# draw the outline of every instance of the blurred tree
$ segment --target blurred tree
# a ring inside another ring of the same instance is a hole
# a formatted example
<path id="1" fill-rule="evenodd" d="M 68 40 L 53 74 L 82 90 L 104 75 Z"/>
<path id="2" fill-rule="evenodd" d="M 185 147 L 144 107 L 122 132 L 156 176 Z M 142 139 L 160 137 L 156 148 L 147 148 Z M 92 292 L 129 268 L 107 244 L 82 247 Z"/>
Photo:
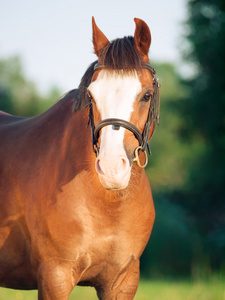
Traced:
<path id="1" fill-rule="evenodd" d="M 179 103 L 179 110 L 181 114 L 182 121 L 180 135 L 184 142 L 186 141 L 192 152 L 188 159 L 189 164 L 188 177 L 185 184 L 180 192 L 174 192 L 170 199 L 176 199 L 179 203 L 183 200 L 182 204 L 195 219 L 196 230 L 201 237 L 201 244 L 196 250 L 196 254 L 200 260 L 204 258 L 203 263 L 208 263 L 211 268 L 216 268 L 221 267 L 224 260 L 225 246 L 225 1 L 221 0 L 191 0 L 189 3 L 189 18 L 188 22 L 189 34 L 186 36 L 190 46 L 189 51 L 186 55 L 186 60 L 196 65 L 196 72 L 192 78 L 184 82 L 189 91 L 189 95 Z"/>
<path id="2" fill-rule="evenodd" d="M 13 102 L 10 94 L 6 88 L 2 86 L 0 86 L 0 110 L 2 110 L 8 112 L 13 112 Z"/>
<path id="3" fill-rule="evenodd" d="M 191 274 L 191 271 L 193 250 L 198 239 L 198 236 L 193 227 L 193 219 L 187 213 L 185 207 L 175 202 L 173 198 L 174 190 L 180 190 L 184 185 L 188 177 L 189 163 L 188 159 L 189 155 L 190 147 L 180 139 L 178 129 L 182 126 L 183 118 L 178 113 L 176 108 L 187 93 L 189 89 L 182 85 L 180 76 L 176 69 L 171 63 L 153 64 L 159 77 L 161 85 L 161 101 L 160 124 L 151 142 L 152 157 L 149 158 L 149 163 L 147 169 L 147 174 L 149 178 L 152 189 L 156 212 L 156 219 L 150 241 L 141 259 L 141 273 L 143 277 L 155 276 L 159 277 Z"/>
<path id="4" fill-rule="evenodd" d="M 179 275 L 179 277 L 192 273 L 193 250 L 198 239 L 197 233 L 193 229 L 193 221 L 184 208 L 180 205 L 172 202 L 168 196 L 169 195 L 163 195 L 158 192 L 153 196 L 154 200 L 156 212 L 156 218 L 151 237 L 148 245 L 141 258 L 141 275 L 144 277 L 156 277 L 161 278 L 175 276 Z"/>
<path id="5" fill-rule="evenodd" d="M 19 57 L 15 56 L 4 60 L 2 58 L 0 61 L 0 109 L 5 110 L 11 113 L 20 115 L 25 116 L 34 115 L 37 108 L 38 95 L 36 90 L 34 84 L 26 80 L 23 71 L 21 62 Z"/>
<path id="6" fill-rule="evenodd" d="M 37 90 L 34 83 L 26 79 L 22 66 L 21 59 L 17 56 L 4 59 L 0 59 L 0 109 L 9 113 L 22 116 L 33 116 L 47 109 L 47 108 L 58 100 L 60 93 L 58 88 L 52 88 L 49 93 L 47 98 L 40 95 Z"/>
<path id="7" fill-rule="evenodd" d="M 172 67 L 172 72 L 166 73 L 165 69 L 161 70 L 157 66 L 158 73 L 162 72 L 162 108 L 160 125 L 152 142 L 152 151 L 155 159 L 150 160 L 150 167 L 147 171 L 153 188 L 156 211 L 156 220 L 150 242 L 142 258 L 142 274 L 149 275 L 183 275 L 191 272 L 193 276 L 209 275 L 212 270 L 223 269 L 225 261 L 225 124 L 225 0 L 190 0 L 188 5 L 189 11 L 189 18 L 187 24 L 186 48 L 185 59 L 195 71 L 191 78 L 181 80 Z"/>
<path id="8" fill-rule="evenodd" d="M 182 86 L 180 76 L 173 65 L 169 63 L 153 63 L 153 66 L 156 68 L 161 86 L 160 91 L 161 104 L 160 113 L 160 123 L 156 130 L 156 132 L 152 139 L 151 144 L 152 157 L 149 158 L 149 163 L 146 170 L 154 193 L 161 192 L 162 189 L 171 190 L 177 188 L 184 183 L 186 176 L 186 160 L 185 160 L 187 148 L 178 137 L 177 127 L 179 129 L 181 122 L 180 117 L 174 107 L 177 102 L 185 95 L 185 90 Z"/>

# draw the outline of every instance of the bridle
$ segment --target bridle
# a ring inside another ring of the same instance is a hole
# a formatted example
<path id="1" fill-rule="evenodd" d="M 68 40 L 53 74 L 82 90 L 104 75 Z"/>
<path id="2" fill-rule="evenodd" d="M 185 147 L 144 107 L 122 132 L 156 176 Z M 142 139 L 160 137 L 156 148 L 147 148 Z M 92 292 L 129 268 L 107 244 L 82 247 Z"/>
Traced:
<path id="1" fill-rule="evenodd" d="M 136 162 L 139 167 L 145 168 L 148 162 L 147 149 L 150 155 L 151 153 L 149 143 L 152 137 L 156 127 L 156 124 L 159 124 L 159 114 L 160 102 L 159 89 L 160 85 L 157 78 L 155 77 L 156 71 L 150 64 L 146 63 L 142 63 L 142 67 L 150 71 L 150 72 L 153 77 L 153 89 L 154 89 L 149 108 L 148 116 L 142 134 L 137 127 L 131 123 L 121 119 L 113 118 L 106 119 L 100 122 L 95 126 L 94 122 L 94 118 L 92 101 L 93 99 L 89 95 L 89 120 L 87 126 L 91 125 L 91 129 L 92 145 L 94 153 L 98 156 L 99 152 L 98 140 L 100 131 L 103 127 L 111 125 L 113 130 L 118 130 L 122 127 L 132 132 L 139 143 L 139 145 L 134 151 L 134 157 L 133 161 Z M 142 166 L 139 159 L 140 154 L 140 150 L 145 153 L 145 161 Z M 97 63 L 94 68 L 94 72 L 95 71 L 106 68 L 105 66 Z M 151 136 L 149 136 L 151 131 Z"/>
<path id="2" fill-rule="evenodd" d="M 134 151 L 134 157 L 133 161 L 136 162 L 139 167 L 145 168 L 148 162 L 147 149 L 150 155 L 151 153 L 149 143 L 152 137 L 156 127 L 156 124 L 159 124 L 159 114 L 160 102 L 159 89 L 160 85 L 157 78 L 155 77 L 156 71 L 150 64 L 146 63 L 142 63 L 142 67 L 150 71 L 150 72 L 153 77 L 153 93 L 150 104 L 149 109 L 148 115 L 142 134 L 136 126 L 129 122 L 121 119 L 113 118 L 109 118 L 104 120 L 100 122 L 95 126 L 94 121 L 92 98 L 89 93 L 89 118 L 87 126 L 88 127 L 90 123 L 91 130 L 92 144 L 93 150 L 97 157 L 99 153 L 99 148 L 98 144 L 99 134 L 101 129 L 106 126 L 112 125 L 112 130 L 118 130 L 122 127 L 132 132 L 139 143 L 139 145 Z M 145 156 L 145 161 L 142 166 L 139 159 L 140 151 L 144 152 Z M 94 72 L 95 71 L 106 68 L 101 64 L 97 63 L 94 68 Z M 151 131 L 151 136 L 149 136 Z"/>

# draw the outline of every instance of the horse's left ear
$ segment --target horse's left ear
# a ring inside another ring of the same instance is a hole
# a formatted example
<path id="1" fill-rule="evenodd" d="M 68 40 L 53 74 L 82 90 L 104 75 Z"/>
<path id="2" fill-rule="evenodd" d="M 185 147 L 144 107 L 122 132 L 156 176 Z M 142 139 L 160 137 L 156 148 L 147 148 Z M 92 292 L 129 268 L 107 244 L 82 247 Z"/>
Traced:
<path id="1" fill-rule="evenodd" d="M 151 42 L 151 35 L 150 30 L 148 26 L 143 20 L 136 18 L 134 18 L 134 19 L 136 26 L 134 37 L 134 40 L 136 48 L 145 56 L 148 56 L 148 54 Z"/>
<path id="2" fill-rule="evenodd" d="M 99 58 L 101 50 L 109 43 L 109 41 L 103 33 L 98 27 L 95 22 L 94 16 L 93 18 L 92 16 L 92 20 L 93 38 L 93 44 L 95 52 L 95 53 Z"/>

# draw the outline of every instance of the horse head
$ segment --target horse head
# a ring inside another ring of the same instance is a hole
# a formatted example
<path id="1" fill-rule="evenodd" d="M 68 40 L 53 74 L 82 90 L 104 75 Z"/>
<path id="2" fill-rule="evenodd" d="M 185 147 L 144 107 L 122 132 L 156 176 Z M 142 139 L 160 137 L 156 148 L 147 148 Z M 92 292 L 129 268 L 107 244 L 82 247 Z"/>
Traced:
<path id="1" fill-rule="evenodd" d="M 146 166 L 147 162 L 146 148 L 155 128 L 155 120 L 158 116 L 155 112 L 156 99 L 153 97 L 156 93 L 159 85 L 155 76 L 155 70 L 150 66 L 148 54 L 151 42 L 151 34 L 149 28 L 145 22 L 136 18 L 134 20 L 136 25 L 134 37 L 127 37 L 110 42 L 96 24 L 93 17 L 93 44 L 95 53 L 98 58 L 90 84 L 87 89 L 87 94 L 89 101 L 89 117 L 92 124 L 92 141 L 94 150 L 96 154 L 95 168 L 101 183 L 106 189 L 125 189 L 128 185 L 130 180 L 132 167 L 135 160 L 140 167 Z M 141 152 L 145 154 L 143 158 Z"/>

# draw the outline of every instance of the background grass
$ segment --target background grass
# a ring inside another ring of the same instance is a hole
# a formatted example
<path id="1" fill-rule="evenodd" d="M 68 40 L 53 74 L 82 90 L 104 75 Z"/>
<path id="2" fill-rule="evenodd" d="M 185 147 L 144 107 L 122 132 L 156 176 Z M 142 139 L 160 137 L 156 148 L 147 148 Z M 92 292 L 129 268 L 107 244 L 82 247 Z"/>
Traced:
<path id="1" fill-rule="evenodd" d="M 225 278 L 218 275 L 213 275 L 208 279 L 192 281 L 194 280 L 183 280 L 179 281 L 171 280 L 155 280 L 141 281 L 136 295 L 135 300 L 193 300 L 225 300 Z M 37 291 L 22 291 L 0 288 L 0 300 L 37 300 Z M 84 287 L 76 287 L 71 294 L 70 300 L 97 300 L 96 292 L 95 292 L 94 288 Z"/>

